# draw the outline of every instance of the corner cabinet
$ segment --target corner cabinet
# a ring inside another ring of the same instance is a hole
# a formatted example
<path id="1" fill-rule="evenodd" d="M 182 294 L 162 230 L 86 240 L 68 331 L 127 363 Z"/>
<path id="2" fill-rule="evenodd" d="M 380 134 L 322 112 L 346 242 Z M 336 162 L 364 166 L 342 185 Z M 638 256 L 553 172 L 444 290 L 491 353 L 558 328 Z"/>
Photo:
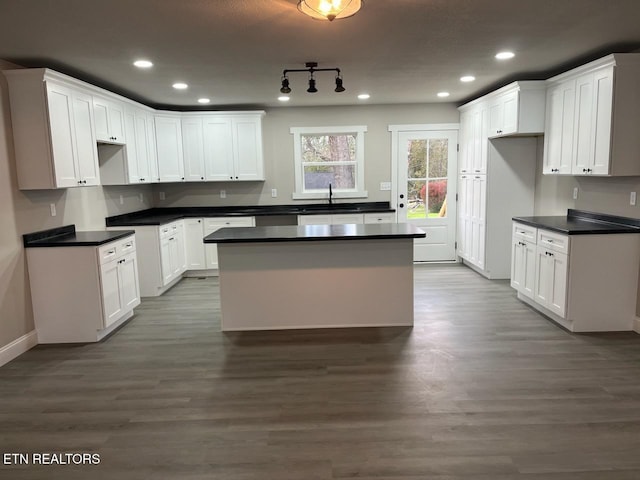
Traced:
<path id="1" fill-rule="evenodd" d="M 26 249 L 30 278 L 35 324 L 39 343 L 54 343 L 97 342 L 120 326 L 133 315 L 133 309 L 140 304 L 136 244 L 136 237 L 131 235 L 100 246 L 74 246 L 30 248 Z"/>
<path id="2" fill-rule="evenodd" d="M 640 149 L 640 97 L 637 92 L 640 81 L 640 54 L 614 54 L 559 75 L 548 80 L 543 173 L 550 174 L 616 176 L 640 176 L 640 163 L 637 158 L 637 153 Z"/>
<path id="3" fill-rule="evenodd" d="M 80 83 L 71 78 L 46 69 L 24 69 L 4 72 L 8 79 L 19 189 L 51 189 L 95 185 L 100 184 L 97 147 L 94 126 L 94 111 L 92 93 L 84 89 Z"/>
<path id="4" fill-rule="evenodd" d="M 262 131 L 262 118 L 266 112 L 260 111 L 250 112 L 222 112 L 214 114 L 195 114 L 183 113 L 182 118 L 182 142 L 184 154 L 185 180 L 190 181 L 264 181 L 264 165 Z"/>
<path id="5" fill-rule="evenodd" d="M 631 331 L 635 320 L 638 281 L 638 263 L 640 259 L 640 247 L 637 234 L 594 234 L 564 235 L 545 229 L 514 222 L 512 242 L 512 268 L 511 285 L 517 292 L 518 298 L 572 332 L 612 331 Z"/>

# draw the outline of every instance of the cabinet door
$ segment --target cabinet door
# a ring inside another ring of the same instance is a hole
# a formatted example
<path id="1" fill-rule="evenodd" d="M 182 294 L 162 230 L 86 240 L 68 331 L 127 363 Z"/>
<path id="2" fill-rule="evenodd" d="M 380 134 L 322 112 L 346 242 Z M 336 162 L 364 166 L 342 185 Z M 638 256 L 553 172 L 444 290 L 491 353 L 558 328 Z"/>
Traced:
<path id="1" fill-rule="evenodd" d="M 100 185 L 99 165 L 98 160 L 96 140 L 93 129 L 93 100 L 91 95 L 78 91 L 72 91 L 73 107 L 73 122 L 75 137 L 78 179 L 83 186 L 96 185 Z"/>
<path id="2" fill-rule="evenodd" d="M 114 101 L 109 101 L 108 106 L 109 133 L 112 142 L 116 143 L 125 144 L 124 112 L 124 104 Z"/>
<path id="3" fill-rule="evenodd" d="M 118 265 L 119 281 L 123 311 L 127 311 L 131 310 L 140 304 L 140 297 L 138 276 L 137 261 L 136 255 L 134 252 L 123 257 Z"/>
<path id="4" fill-rule="evenodd" d="M 204 143 L 205 149 L 204 153 L 205 163 L 206 179 L 213 181 L 228 181 L 234 179 L 232 125 L 231 118 L 227 117 L 210 117 L 204 119 Z"/>
<path id="5" fill-rule="evenodd" d="M 125 111 L 125 130 L 127 141 L 124 150 L 124 154 L 126 157 L 126 172 L 127 182 L 131 184 L 140 183 L 138 151 L 138 137 L 136 131 L 135 111 L 134 108 L 127 108 Z"/>
<path id="6" fill-rule="evenodd" d="M 572 173 L 575 112 L 575 81 L 568 81 L 549 89 L 547 93 L 547 109 L 545 127 L 544 161 L 543 174 L 568 174 Z"/>
<path id="7" fill-rule="evenodd" d="M 258 117 L 239 117 L 232 120 L 234 153 L 234 178 L 237 180 L 264 180 L 264 166 L 262 140 L 261 119 Z"/>
<path id="8" fill-rule="evenodd" d="M 518 109 L 519 92 L 513 91 L 502 96 L 503 113 L 502 118 L 501 135 L 516 133 L 518 130 Z"/>
<path id="9" fill-rule="evenodd" d="M 134 114 L 134 132 L 136 159 L 137 181 L 140 183 L 151 183 L 155 177 L 152 175 L 151 162 L 152 162 L 149 141 L 149 116 L 143 111 L 136 110 Z M 127 133 L 127 148 L 129 148 L 130 140 Z"/>
<path id="10" fill-rule="evenodd" d="M 95 133 L 97 141 L 106 142 L 110 142 L 109 128 L 108 121 L 109 123 L 108 104 L 106 100 L 99 97 L 93 97 L 95 129 Z"/>
<path id="11" fill-rule="evenodd" d="M 184 162 L 184 175 L 186 181 L 205 181 L 204 141 L 203 132 L 203 122 L 201 118 L 182 118 L 182 135 Z"/>
<path id="12" fill-rule="evenodd" d="M 205 255 L 205 244 L 203 243 L 204 233 L 204 226 L 203 219 L 199 218 L 184 219 L 185 229 L 186 265 L 187 270 L 200 270 L 206 268 Z"/>
<path id="13" fill-rule="evenodd" d="M 576 79 L 575 86 L 575 108 L 573 161 L 572 173 L 578 175 L 583 174 L 587 174 L 593 162 L 594 139 L 592 134 L 593 122 L 593 109 L 594 97 L 593 93 L 594 77 L 592 73 Z"/>
<path id="14" fill-rule="evenodd" d="M 186 244 L 184 226 L 184 221 L 182 220 L 175 223 L 175 232 L 174 237 L 176 245 L 175 249 L 176 257 L 176 275 L 179 275 L 186 271 Z"/>
<path id="15" fill-rule="evenodd" d="M 551 260 L 550 264 L 551 270 L 550 276 L 551 284 L 548 290 L 548 303 L 547 307 L 552 311 L 561 317 L 565 319 L 566 307 L 567 277 L 568 270 L 567 267 L 567 255 L 549 251 Z"/>
<path id="16" fill-rule="evenodd" d="M 594 73 L 593 131 L 594 142 L 593 161 L 591 166 L 592 174 L 601 175 L 608 175 L 610 171 L 611 147 L 611 137 L 613 98 L 613 67 Z"/>
<path id="17" fill-rule="evenodd" d="M 487 104 L 480 104 L 474 116 L 474 131 L 472 163 L 471 170 L 476 173 L 486 174 L 487 169 L 488 151 L 489 110 Z"/>
<path id="18" fill-rule="evenodd" d="M 468 110 L 461 113 L 460 120 L 459 156 L 458 160 L 459 172 L 463 174 L 465 173 L 469 173 L 472 167 L 470 159 L 471 152 L 473 148 L 473 142 L 474 138 L 473 133 L 473 110 Z"/>
<path id="19" fill-rule="evenodd" d="M 105 328 L 121 317 L 123 310 L 123 300 L 120 286 L 119 269 L 119 259 L 100 265 L 101 278 L 103 311 L 103 319 L 104 321 L 103 328 Z"/>
<path id="20" fill-rule="evenodd" d="M 536 252 L 536 268 L 534 294 L 534 300 L 538 303 L 545 307 L 549 307 L 550 289 L 553 279 L 553 259 L 548 255 L 548 251 L 541 247 L 537 247 Z"/>
<path id="21" fill-rule="evenodd" d="M 47 82 L 47 101 L 51 139 L 52 156 L 54 164 L 54 172 L 57 188 L 79 186 L 79 177 L 75 156 L 73 110 L 71 89 L 51 82 Z"/>
<path id="22" fill-rule="evenodd" d="M 155 123 L 158 167 L 158 177 L 160 182 L 182 182 L 184 178 L 183 153 L 181 127 L 181 121 L 179 117 L 155 116 Z"/>
<path id="23" fill-rule="evenodd" d="M 168 284 L 175 277 L 174 272 L 174 268 L 172 264 L 171 251 L 171 246 L 172 242 L 169 237 L 160 240 L 160 246 L 161 270 L 163 282 L 163 286 Z"/>
<path id="24" fill-rule="evenodd" d="M 522 240 L 513 238 L 512 255 L 511 286 L 524 295 L 530 298 L 534 298 L 535 274 L 536 246 L 528 242 L 523 242 Z"/>

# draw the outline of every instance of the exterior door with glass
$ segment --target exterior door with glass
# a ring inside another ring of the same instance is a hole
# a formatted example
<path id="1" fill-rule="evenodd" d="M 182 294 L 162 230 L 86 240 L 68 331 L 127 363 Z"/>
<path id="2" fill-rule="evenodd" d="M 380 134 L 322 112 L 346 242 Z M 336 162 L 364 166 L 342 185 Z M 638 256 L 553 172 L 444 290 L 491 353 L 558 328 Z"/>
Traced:
<path id="1" fill-rule="evenodd" d="M 456 233 L 456 194 L 457 144 L 458 131 L 456 124 L 455 129 L 441 130 L 397 131 L 397 177 L 395 206 L 397 213 L 398 222 L 413 224 L 427 232 L 426 238 L 414 240 L 414 261 L 420 262 L 437 261 L 456 261 L 455 247 Z"/>

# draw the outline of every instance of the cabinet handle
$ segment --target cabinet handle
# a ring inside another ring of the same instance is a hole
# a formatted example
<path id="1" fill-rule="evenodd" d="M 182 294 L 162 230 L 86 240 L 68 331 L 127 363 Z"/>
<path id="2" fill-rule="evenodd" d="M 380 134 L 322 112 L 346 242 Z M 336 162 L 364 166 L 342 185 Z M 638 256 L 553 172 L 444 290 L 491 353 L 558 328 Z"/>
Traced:
<path id="1" fill-rule="evenodd" d="M 467 171 L 468 170 L 465 169 L 461 170 L 462 173 L 466 173 Z"/>
<path id="2" fill-rule="evenodd" d="M 109 255 L 111 255 L 115 254 L 115 250 L 110 250 L 106 253 Z"/>
<path id="3" fill-rule="evenodd" d="M 593 170 L 589 168 L 588 170 L 587 168 L 587 172 L 590 173 L 593 171 Z"/>
<path id="4" fill-rule="evenodd" d="M 475 173 L 479 173 L 482 171 L 480 170 L 475 170 Z"/>
<path id="5" fill-rule="evenodd" d="M 478 179 L 482 178 L 480 176 L 475 176 L 474 178 Z"/>
<path id="6" fill-rule="evenodd" d="M 238 179 L 240 177 L 237 176 L 234 178 Z"/>
<path id="7" fill-rule="evenodd" d="M 404 208 L 404 204 L 402 203 L 400 203 L 399 206 L 400 208 Z"/>
<path id="8" fill-rule="evenodd" d="M 182 177 L 181 176 L 181 180 L 184 180 L 186 178 Z"/>
<path id="9" fill-rule="evenodd" d="M 201 223 L 201 220 L 196 221 L 199 223 Z"/>
<path id="10" fill-rule="evenodd" d="M 132 243 L 129 243 L 127 244 L 123 247 L 128 248 L 132 247 Z"/>

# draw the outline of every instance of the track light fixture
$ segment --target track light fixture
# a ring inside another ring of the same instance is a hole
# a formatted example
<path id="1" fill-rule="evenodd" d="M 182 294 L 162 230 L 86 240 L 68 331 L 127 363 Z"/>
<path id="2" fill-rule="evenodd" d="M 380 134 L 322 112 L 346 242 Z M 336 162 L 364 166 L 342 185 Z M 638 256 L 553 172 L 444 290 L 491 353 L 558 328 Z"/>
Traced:
<path id="1" fill-rule="evenodd" d="M 280 92 L 284 94 L 289 94 L 291 91 L 287 74 L 293 72 L 305 72 L 309 73 L 308 89 L 307 90 L 308 93 L 317 93 L 316 82 L 314 75 L 315 72 L 326 71 L 331 71 L 336 72 L 335 83 L 336 86 L 334 91 L 338 93 L 344 92 L 346 90 L 343 85 L 343 81 L 340 69 L 338 68 L 317 68 L 317 62 L 305 62 L 306 69 L 284 69 L 282 75 Z"/>

